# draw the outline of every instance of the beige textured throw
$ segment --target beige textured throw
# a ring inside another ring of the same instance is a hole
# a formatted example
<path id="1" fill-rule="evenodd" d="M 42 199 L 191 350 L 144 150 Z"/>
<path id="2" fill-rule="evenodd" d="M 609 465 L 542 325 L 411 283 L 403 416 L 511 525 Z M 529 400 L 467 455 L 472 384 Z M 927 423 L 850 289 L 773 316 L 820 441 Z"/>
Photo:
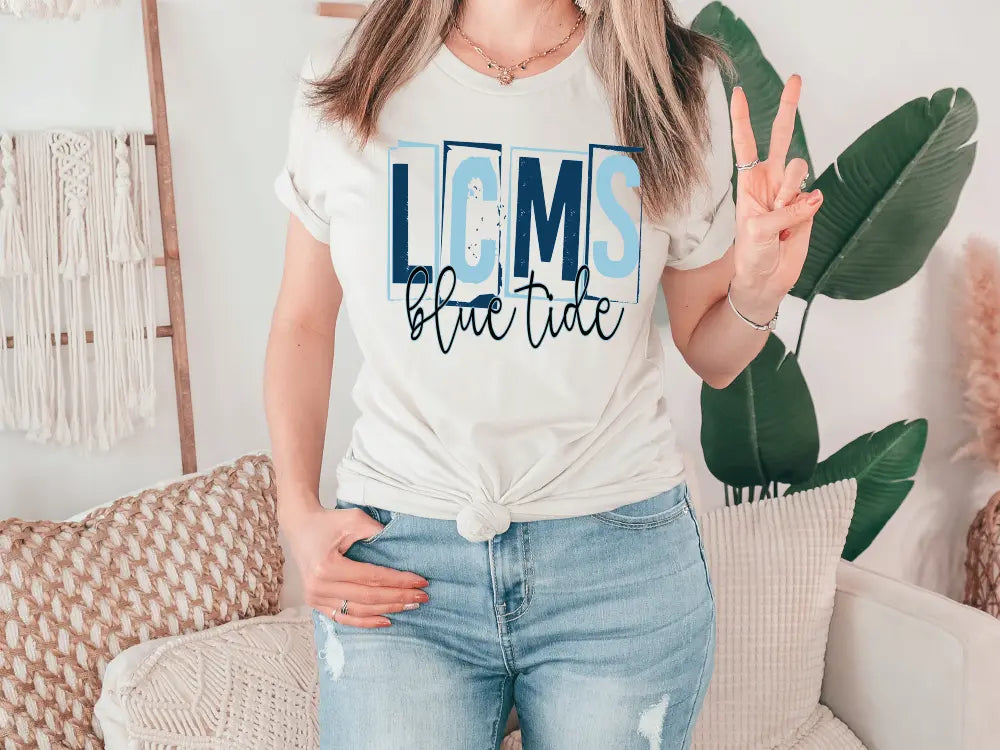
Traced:
<path id="1" fill-rule="evenodd" d="M 836 590 L 836 572 L 854 509 L 856 482 L 851 479 L 782 497 L 720 509 L 704 514 L 703 527 L 710 574 L 717 601 L 717 643 L 715 668 L 695 733 L 694 750 L 864 750 L 861 742 L 819 702 L 824 669 L 826 646 Z"/>
<path id="2" fill-rule="evenodd" d="M 0 522 L 0 733 L 4 750 L 47 750 L 51 748 L 101 749 L 101 736 L 91 717 L 107 662 L 126 648 L 149 639 L 201 630 L 234 620 L 277 612 L 283 561 L 278 532 L 272 464 L 265 455 L 250 455 L 211 471 L 124 498 L 90 513 L 80 522 L 32 522 L 15 519 Z"/>

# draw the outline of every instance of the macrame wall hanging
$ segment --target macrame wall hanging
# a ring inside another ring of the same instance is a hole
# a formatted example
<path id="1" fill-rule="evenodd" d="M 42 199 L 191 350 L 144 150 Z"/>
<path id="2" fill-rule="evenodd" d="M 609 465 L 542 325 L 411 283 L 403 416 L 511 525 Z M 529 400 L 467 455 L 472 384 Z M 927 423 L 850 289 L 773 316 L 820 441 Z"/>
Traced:
<path id="1" fill-rule="evenodd" d="M 76 19 L 84 12 L 93 8 L 117 5 L 119 0 L 0 0 L 0 13 L 8 13 L 20 17 L 53 18 L 67 18 Z"/>
<path id="2" fill-rule="evenodd" d="M 29 439 L 106 449 L 134 431 L 138 423 L 153 423 L 155 395 L 153 349 L 156 333 L 153 305 L 146 160 L 143 153 L 144 134 L 124 131 L 0 133 L 0 429 L 24 431 Z"/>

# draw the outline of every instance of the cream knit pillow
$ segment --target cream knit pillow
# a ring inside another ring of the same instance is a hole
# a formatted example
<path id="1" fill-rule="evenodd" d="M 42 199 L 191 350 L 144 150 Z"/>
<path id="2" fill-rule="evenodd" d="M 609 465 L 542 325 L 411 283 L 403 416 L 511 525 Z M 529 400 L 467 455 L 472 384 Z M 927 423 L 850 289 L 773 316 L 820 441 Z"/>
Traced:
<path id="1" fill-rule="evenodd" d="M 64 522 L 0 520 L 0 734 L 3 750 L 51 750 L 66 748 L 101 749 L 100 731 L 92 716 L 105 667 L 119 652 L 135 644 L 163 636 L 196 631 L 241 618 L 276 612 L 281 584 L 283 555 L 278 539 L 274 477 L 268 457 L 253 454 L 213 470 L 117 500 L 86 515 L 82 520 Z"/>
<path id="2" fill-rule="evenodd" d="M 293 750 L 315 750 L 318 746 L 318 684 L 310 607 L 304 606 L 284 610 L 278 615 L 244 620 L 205 631 L 148 642 L 124 652 L 109 665 L 96 713 L 105 735 L 106 750 Z"/>
<path id="3" fill-rule="evenodd" d="M 836 571 L 854 508 L 856 481 L 850 479 L 783 497 L 714 510 L 702 518 L 703 539 L 717 606 L 717 641 L 715 667 L 695 733 L 694 750 L 846 750 L 863 747 L 846 726 L 819 704 L 827 640 L 836 589 Z"/>

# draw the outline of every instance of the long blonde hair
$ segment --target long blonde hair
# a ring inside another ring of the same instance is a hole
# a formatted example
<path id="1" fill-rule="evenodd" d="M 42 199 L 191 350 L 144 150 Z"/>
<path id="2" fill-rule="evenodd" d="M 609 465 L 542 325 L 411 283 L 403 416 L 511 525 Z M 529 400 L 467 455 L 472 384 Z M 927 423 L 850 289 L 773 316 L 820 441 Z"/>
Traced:
<path id="1" fill-rule="evenodd" d="M 710 142 L 704 71 L 706 63 L 711 62 L 729 70 L 729 59 L 719 43 L 680 24 L 668 0 L 588 0 L 586 42 L 593 67 L 606 88 L 620 144 L 642 148 L 635 156 L 640 173 L 644 206 L 655 217 L 683 208 L 694 187 L 706 180 L 704 153 Z M 320 109 L 324 118 L 348 125 L 362 145 L 377 133 L 379 114 L 392 94 L 425 67 L 458 22 L 461 0 L 373 0 L 352 32 L 333 70 L 313 83 L 308 92 L 311 103 Z"/>

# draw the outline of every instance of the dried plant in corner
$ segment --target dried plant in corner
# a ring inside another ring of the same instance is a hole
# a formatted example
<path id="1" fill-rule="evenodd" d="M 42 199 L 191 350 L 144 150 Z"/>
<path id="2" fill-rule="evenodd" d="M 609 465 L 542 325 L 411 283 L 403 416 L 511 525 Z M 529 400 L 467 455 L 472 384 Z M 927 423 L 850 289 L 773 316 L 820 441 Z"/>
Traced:
<path id="1" fill-rule="evenodd" d="M 972 236 L 968 239 L 964 247 L 964 266 L 961 280 L 959 325 L 958 336 L 960 342 L 964 380 L 965 417 L 974 429 L 975 436 L 959 450 L 957 456 L 978 458 L 987 462 L 993 470 L 1000 472 L 1000 248 L 984 238 Z"/>

